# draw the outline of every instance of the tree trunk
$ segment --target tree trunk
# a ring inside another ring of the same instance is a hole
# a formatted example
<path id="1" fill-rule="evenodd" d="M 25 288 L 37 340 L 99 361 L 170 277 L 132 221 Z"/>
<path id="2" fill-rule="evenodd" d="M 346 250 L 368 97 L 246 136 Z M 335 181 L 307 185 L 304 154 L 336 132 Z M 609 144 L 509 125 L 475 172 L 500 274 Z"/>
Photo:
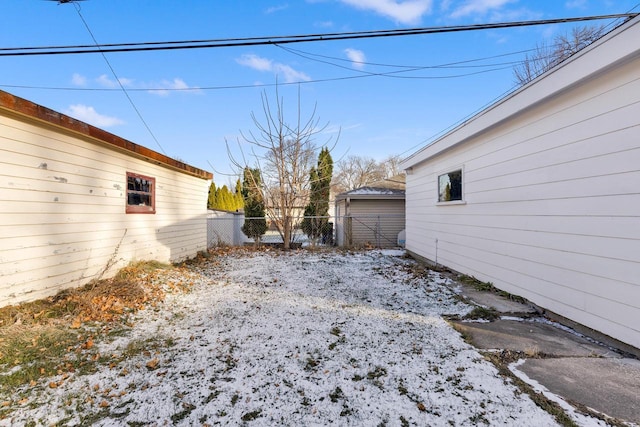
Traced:
<path id="1" fill-rule="evenodd" d="M 284 247 L 285 251 L 290 249 L 291 235 L 291 217 L 287 215 L 284 217 L 283 238 Z"/>

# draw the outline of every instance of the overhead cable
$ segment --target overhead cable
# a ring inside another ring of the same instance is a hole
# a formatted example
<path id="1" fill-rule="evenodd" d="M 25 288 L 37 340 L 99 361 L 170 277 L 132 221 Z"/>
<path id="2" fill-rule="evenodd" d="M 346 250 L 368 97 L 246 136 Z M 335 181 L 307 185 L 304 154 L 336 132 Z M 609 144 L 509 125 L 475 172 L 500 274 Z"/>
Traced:
<path id="1" fill-rule="evenodd" d="M 179 41 L 132 43 L 93 45 L 0 48 L 0 56 L 23 56 L 126 52 L 211 48 L 256 46 L 263 45 L 272 45 L 309 42 L 329 41 L 402 36 L 433 34 L 507 28 L 554 24 L 610 19 L 631 18 L 636 17 L 638 13 L 617 14 L 540 20 L 523 21 L 455 26 L 427 27 L 403 29 L 350 32 L 315 34 L 287 36 L 277 36 Z"/>

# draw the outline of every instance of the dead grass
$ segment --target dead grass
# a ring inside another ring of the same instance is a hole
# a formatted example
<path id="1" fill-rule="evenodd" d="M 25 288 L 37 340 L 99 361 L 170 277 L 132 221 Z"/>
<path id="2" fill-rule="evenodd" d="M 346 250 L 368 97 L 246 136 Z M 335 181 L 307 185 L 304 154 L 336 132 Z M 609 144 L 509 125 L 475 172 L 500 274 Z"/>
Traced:
<path id="1" fill-rule="evenodd" d="M 0 329 L 13 325 L 49 325 L 60 324 L 78 327 L 81 323 L 94 321 L 103 322 L 111 322 L 119 319 L 124 313 L 138 310 L 146 304 L 160 301 L 164 299 L 164 291 L 161 285 L 154 284 L 153 278 L 159 270 L 175 267 L 155 262 L 138 262 L 122 269 L 112 278 L 91 282 L 83 287 L 63 291 L 54 296 L 39 300 L 18 305 L 0 308 Z"/>
<path id="2" fill-rule="evenodd" d="M 491 321 L 498 319 L 500 317 L 499 313 L 495 310 L 488 307 L 477 306 L 462 318 L 464 319 L 471 320 L 476 320 L 481 319 Z"/>
<path id="3" fill-rule="evenodd" d="M 129 322 L 129 315 L 149 305 L 155 305 L 164 299 L 166 291 L 186 291 L 190 284 L 163 281 L 160 276 L 163 270 L 180 268 L 154 262 L 138 262 L 122 269 L 113 278 L 92 282 L 81 288 L 66 290 L 54 296 L 36 301 L 0 308 L 0 385 L 0 391 L 26 384 L 33 384 L 41 378 L 64 374 L 79 371 L 91 371 L 102 358 L 92 347 L 95 334 L 112 330 L 116 324 L 125 325 Z M 94 325 L 103 325 L 99 329 Z"/>

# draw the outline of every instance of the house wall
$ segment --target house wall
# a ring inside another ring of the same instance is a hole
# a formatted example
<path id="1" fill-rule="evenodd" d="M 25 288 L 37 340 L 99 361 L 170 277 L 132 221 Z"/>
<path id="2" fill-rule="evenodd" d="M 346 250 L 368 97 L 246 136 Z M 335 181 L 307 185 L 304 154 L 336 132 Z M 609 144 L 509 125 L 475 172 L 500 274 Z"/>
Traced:
<path id="1" fill-rule="evenodd" d="M 640 60 L 637 56 L 542 101 L 421 163 L 415 164 L 407 178 L 407 249 L 416 254 L 493 284 L 500 289 L 522 296 L 542 307 L 636 347 L 640 347 L 640 127 Z M 437 204 L 437 176 L 463 167 L 464 204 Z"/>
<path id="2" fill-rule="evenodd" d="M 0 306 L 45 297 L 65 288 L 83 285 L 92 279 L 109 276 L 133 260 L 154 260 L 172 262 L 183 260 L 206 248 L 206 205 L 208 181 L 165 166 L 141 159 L 124 150 L 116 150 L 50 125 L 0 110 L 0 183 Z M 125 214 L 127 171 L 156 178 L 156 214 Z"/>
<path id="3" fill-rule="evenodd" d="M 351 198 L 349 204 L 347 216 L 340 219 L 341 229 L 337 230 L 338 246 L 361 246 L 396 247 L 398 233 L 405 228 L 405 199 L 357 199 Z"/>

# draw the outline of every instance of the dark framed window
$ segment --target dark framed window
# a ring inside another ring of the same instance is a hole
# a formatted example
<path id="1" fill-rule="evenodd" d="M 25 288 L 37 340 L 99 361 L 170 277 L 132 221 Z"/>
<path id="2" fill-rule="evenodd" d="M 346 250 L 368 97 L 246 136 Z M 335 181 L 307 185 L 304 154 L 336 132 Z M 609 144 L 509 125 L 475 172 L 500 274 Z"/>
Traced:
<path id="1" fill-rule="evenodd" d="M 462 168 L 454 171 L 439 175 L 438 180 L 438 186 L 439 190 L 438 198 L 438 202 L 463 201 L 462 197 L 463 193 L 462 188 Z"/>
<path id="2" fill-rule="evenodd" d="M 155 178 L 127 172 L 126 213 L 155 214 Z"/>

